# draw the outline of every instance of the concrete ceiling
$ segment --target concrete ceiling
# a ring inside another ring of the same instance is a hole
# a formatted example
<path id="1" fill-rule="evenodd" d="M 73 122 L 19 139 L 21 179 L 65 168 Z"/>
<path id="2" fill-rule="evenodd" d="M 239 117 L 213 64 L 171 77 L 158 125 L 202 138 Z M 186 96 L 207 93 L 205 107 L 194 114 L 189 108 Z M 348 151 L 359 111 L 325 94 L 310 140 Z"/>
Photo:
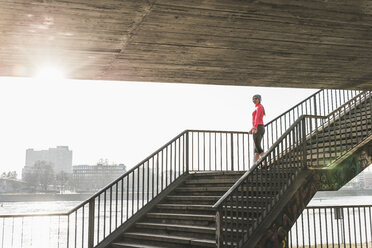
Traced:
<path id="1" fill-rule="evenodd" d="M 372 90 L 372 0 L 152 0 L 0 0 L 0 76 L 32 76 L 38 68 L 46 64 L 56 65 L 63 68 L 69 78 L 83 79 L 189 83 L 280 87 L 361 89 Z"/>

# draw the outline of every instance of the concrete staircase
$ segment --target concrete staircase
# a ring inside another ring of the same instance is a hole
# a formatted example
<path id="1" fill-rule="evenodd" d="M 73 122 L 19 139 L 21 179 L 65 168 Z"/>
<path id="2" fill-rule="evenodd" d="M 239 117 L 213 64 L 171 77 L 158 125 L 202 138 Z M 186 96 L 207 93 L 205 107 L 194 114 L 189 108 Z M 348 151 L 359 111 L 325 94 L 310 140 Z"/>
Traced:
<path id="1" fill-rule="evenodd" d="M 352 108 L 347 110 L 342 116 L 335 116 L 331 119 L 321 120 L 317 120 L 325 123 L 306 141 L 307 149 L 307 167 L 317 167 L 328 166 L 333 161 L 352 147 L 358 145 L 366 136 L 371 135 L 372 116 L 371 109 L 371 100 L 369 97 Z"/>
<path id="2" fill-rule="evenodd" d="M 216 231 L 215 223 L 216 212 L 212 207 L 215 202 L 245 173 L 243 172 L 204 172 L 200 173 L 194 173 L 178 187 L 172 192 L 161 202 L 155 206 L 139 221 L 118 240 L 111 245 L 114 248 L 133 248 L 137 247 L 150 248 L 158 248 L 173 247 L 177 248 L 192 247 L 216 247 L 215 235 Z"/>
<path id="3" fill-rule="evenodd" d="M 261 161 L 260 165 L 250 172 L 240 171 L 216 171 L 190 172 L 181 183 L 177 186 L 159 202 L 154 205 L 109 245 L 113 248 L 164 248 L 241 247 L 255 247 L 260 241 L 265 231 L 274 226 L 274 221 L 280 219 L 283 213 L 282 209 L 286 208 L 295 197 L 299 190 L 305 188 L 316 176 L 308 177 L 309 173 L 308 167 L 319 168 L 326 168 L 347 151 L 356 146 L 372 135 L 372 124 L 371 101 L 370 96 L 355 104 L 350 105 L 335 115 L 324 118 L 313 118 L 306 125 L 313 131 L 309 134 L 303 136 L 305 141 L 300 143 L 292 142 L 295 137 L 302 136 L 298 133 L 307 129 L 299 129 L 281 140 L 277 150 L 271 150 L 271 154 Z M 218 212 L 213 206 L 227 193 L 231 193 Z M 311 125 L 315 125 L 319 128 L 312 129 Z M 223 228 L 218 232 L 218 224 Z M 243 236 L 246 241 L 240 242 Z M 308 120 L 303 117 L 304 123 Z M 278 149 L 286 146 L 284 150 Z"/>
<path id="4" fill-rule="evenodd" d="M 224 172 L 208 172 L 194 173 L 187 179 L 161 202 L 155 206 L 138 222 L 110 246 L 113 248 L 161 248 L 172 247 L 177 248 L 216 247 L 216 211 L 213 207 L 214 203 L 225 193 L 230 189 L 230 187 L 246 172 Z M 243 214 L 247 211 L 242 211 L 240 215 L 233 214 L 225 217 L 229 220 L 234 219 L 241 219 L 246 224 L 250 224 L 254 223 L 264 209 L 265 205 L 269 202 L 277 195 L 279 187 L 265 188 L 259 187 L 267 181 L 275 181 L 278 186 L 285 181 L 295 173 L 295 169 L 288 168 L 285 175 L 282 170 L 279 177 L 274 169 L 264 177 L 260 174 L 251 181 L 246 192 L 239 197 L 240 199 L 244 198 L 252 204 L 246 207 L 251 209 L 249 216 Z M 231 226 L 231 228 L 239 232 L 239 226 Z M 229 207 L 236 210 L 234 205 Z"/>

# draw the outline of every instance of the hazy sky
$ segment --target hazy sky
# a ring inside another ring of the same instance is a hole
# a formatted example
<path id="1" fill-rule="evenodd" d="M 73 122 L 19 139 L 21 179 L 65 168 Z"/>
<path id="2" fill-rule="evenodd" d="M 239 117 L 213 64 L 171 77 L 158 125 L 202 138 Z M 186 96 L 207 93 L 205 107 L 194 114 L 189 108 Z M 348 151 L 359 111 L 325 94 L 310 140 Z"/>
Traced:
<path id="1" fill-rule="evenodd" d="M 317 90 L 301 89 L 251 87 L 178 84 L 127 82 L 82 81 L 72 80 L 48 80 L 24 78 L 4 78 L 0 79 L 0 172 L 14 170 L 20 173 L 25 163 L 25 151 L 29 148 L 41 150 L 60 145 L 69 146 L 73 153 L 73 165 L 84 164 L 96 164 L 100 158 L 108 159 L 110 163 L 124 163 L 130 168 L 139 162 L 185 129 L 248 131 L 251 127 L 251 115 L 254 106 L 251 100 L 253 94 L 261 93 L 266 113 L 265 122 L 270 120 Z"/>

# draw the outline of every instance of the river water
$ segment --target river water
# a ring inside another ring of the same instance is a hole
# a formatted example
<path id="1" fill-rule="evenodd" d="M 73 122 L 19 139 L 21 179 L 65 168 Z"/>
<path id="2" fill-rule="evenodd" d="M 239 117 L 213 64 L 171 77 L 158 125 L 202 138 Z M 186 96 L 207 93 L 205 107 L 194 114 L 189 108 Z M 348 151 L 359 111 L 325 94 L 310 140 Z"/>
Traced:
<path id="1" fill-rule="evenodd" d="M 320 197 L 316 197 L 309 203 L 308 207 L 323 207 L 332 206 L 332 208 L 318 208 L 305 210 L 303 214 L 298 218 L 297 222 L 293 227 L 289 236 L 291 247 L 309 247 L 309 245 L 318 245 L 318 247 L 326 247 L 325 244 L 336 244 L 336 247 L 343 247 L 343 244 L 354 244 L 354 246 L 367 247 L 366 242 L 372 242 L 372 196 L 350 196 L 328 197 L 323 195 Z M 64 247 L 83 248 L 87 247 L 87 243 L 86 239 L 80 239 L 82 232 L 86 238 L 87 227 L 79 221 L 84 216 L 80 213 L 77 217 L 76 224 L 73 216 L 68 219 L 64 216 L 21 218 L 0 218 L 0 248 L 42 248 Z M 44 214 L 49 213 L 65 213 L 81 203 L 81 201 L 50 201 L 48 202 L 4 202 L 0 203 L 0 215 Z M 371 207 L 355 207 L 341 208 L 341 210 L 336 210 L 335 206 L 346 206 L 370 205 Z M 103 230 L 100 230 L 100 241 L 104 235 Z M 87 217 L 87 211 L 83 214 Z M 70 230 L 66 229 L 69 224 Z M 97 243 L 97 236 L 94 242 Z M 364 246 L 359 245 L 365 243 Z"/>

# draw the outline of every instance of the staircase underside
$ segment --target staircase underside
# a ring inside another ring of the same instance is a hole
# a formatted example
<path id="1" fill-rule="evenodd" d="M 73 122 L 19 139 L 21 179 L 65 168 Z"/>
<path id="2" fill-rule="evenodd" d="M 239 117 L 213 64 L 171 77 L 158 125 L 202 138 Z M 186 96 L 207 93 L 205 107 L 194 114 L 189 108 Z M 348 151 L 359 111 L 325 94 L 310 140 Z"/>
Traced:
<path id="1" fill-rule="evenodd" d="M 245 248 L 252 247 L 282 247 L 279 245 L 287 243 L 287 234 L 291 228 L 308 204 L 317 191 L 332 190 L 338 190 L 361 172 L 367 167 L 372 164 L 372 136 L 369 138 L 335 162 L 331 167 L 318 169 L 308 169 L 301 174 L 296 182 L 283 198 L 278 207 L 279 211 L 272 213 L 261 226 L 262 226 L 250 243 L 245 246 Z"/>

